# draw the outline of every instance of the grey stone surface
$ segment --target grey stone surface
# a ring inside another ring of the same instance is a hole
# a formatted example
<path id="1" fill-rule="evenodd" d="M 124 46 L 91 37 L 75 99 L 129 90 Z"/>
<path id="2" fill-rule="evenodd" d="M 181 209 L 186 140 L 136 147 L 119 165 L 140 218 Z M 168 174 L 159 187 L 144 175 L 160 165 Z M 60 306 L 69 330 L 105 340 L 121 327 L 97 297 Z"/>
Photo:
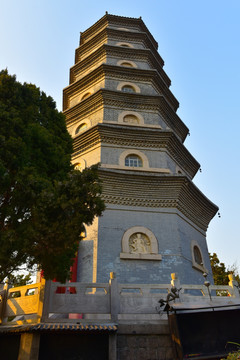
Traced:
<path id="1" fill-rule="evenodd" d="M 110 23 L 108 26 L 108 28 L 116 29 L 120 30 L 118 29 L 124 30 L 122 29 L 127 30 L 133 32 L 141 32 L 140 28 L 137 26 L 122 25 L 122 26 L 119 24 Z"/>
<path id="2" fill-rule="evenodd" d="M 203 255 L 205 267 L 210 270 L 210 264 L 208 255 L 208 251 L 204 234 L 178 214 L 169 209 L 169 212 L 161 212 L 161 209 L 142 209 L 140 212 L 138 208 L 121 208 L 116 206 L 116 209 L 107 209 L 99 219 L 97 240 L 98 244 L 97 257 L 97 282 L 107 282 L 111 271 L 115 272 L 119 283 L 159 283 L 168 284 L 173 272 L 178 273 L 181 283 L 192 284 L 199 284 L 203 283 L 203 279 L 202 272 L 193 268 L 191 250 L 191 244 L 192 240 L 197 241 L 201 249 Z M 143 226 L 152 231 L 158 240 L 159 252 L 162 256 L 162 261 L 140 260 L 130 260 L 120 259 L 120 253 L 122 249 L 121 241 L 125 231 L 134 226 Z M 87 255 L 84 255 L 84 251 L 83 247 L 80 262 L 84 268 L 84 273 L 91 270 L 89 257 L 90 253 L 90 248 L 87 249 Z M 83 264 L 83 260 L 88 265 L 87 269 Z M 210 275 L 209 280 L 213 280 Z M 81 281 L 87 281 L 82 279 L 81 275 Z"/>
<path id="3" fill-rule="evenodd" d="M 160 334 L 156 335 L 142 335 L 139 334 L 135 335 L 118 335 L 117 340 L 117 360 L 134 360 L 138 359 L 147 360 L 169 360 L 174 358 L 173 353 L 172 345 L 171 344 L 170 335 L 164 335 Z"/>
<path id="4" fill-rule="evenodd" d="M 124 82 L 131 83 L 137 85 L 140 89 L 140 93 L 146 95 L 157 95 L 161 94 L 159 90 L 159 92 L 154 88 L 150 82 L 140 82 L 133 79 L 132 81 L 131 79 L 127 77 L 124 79 L 122 79 L 106 78 L 106 81 L 105 86 L 107 89 L 117 91 L 117 87 L 120 82 Z"/>
<path id="5" fill-rule="evenodd" d="M 81 241 L 79 245 L 78 260 L 78 281 L 85 282 L 92 282 L 93 264 L 93 240 L 89 240 L 87 241 Z"/>
<path id="6" fill-rule="evenodd" d="M 107 42 L 107 44 L 115 46 L 119 46 L 116 44 L 120 42 L 125 42 L 133 45 L 134 48 L 139 49 L 144 49 L 145 47 L 143 43 L 139 42 L 134 42 L 130 40 L 123 40 L 119 39 L 119 40 L 112 39 L 108 39 Z"/>
<path id="7" fill-rule="evenodd" d="M 164 151 L 149 150 L 145 148 L 136 147 L 134 148 L 142 152 L 147 157 L 149 164 L 149 168 L 153 168 L 158 169 L 162 168 L 165 169 L 169 169 L 171 173 L 175 173 L 176 171 L 176 165 L 170 156 Z M 129 150 L 129 147 L 117 147 L 115 144 L 115 148 L 112 144 L 112 146 L 102 146 L 101 153 L 101 161 L 103 164 L 107 164 L 118 165 L 119 163 L 119 158 L 122 152 L 126 150 Z M 134 149 L 133 152 L 134 154 Z"/>
<path id="8" fill-rule="evenodd" d="M 144 111 L 140 110 L 135 106 L 134 108 L 130 107 L 126 104 L 127 105 L 123 108 L 125 109 L 114 107 L 114 108 L 107 106 L 105 106 L 104 111 L 104 120 L 117 122 L 118 120 L 119 115 L 124 111 L 135 112 L 141 114 L 144 120 L 144 124 L 149 125 L 160 125 L 165 130 L 167 126 L 164 120 L 158 112 L 159 111 Z"/>
<path id="9" fill-rule="evenodd" d="M 131 57 L 126 56 L 126 58 L 121 58 L 122 61 L 133 61 L 136 65 L 138 69 L 143 69 L 145 70 L 152 69 L 147 62 L 142 61 L 138 61 L 134 59 L 129 58 Z M 107 58 L 106 63 L 110 65 L 114 65 L 119 66 L 118 64 L 119 58 L 115 58 L 110 56 L 107 56 Z"/>

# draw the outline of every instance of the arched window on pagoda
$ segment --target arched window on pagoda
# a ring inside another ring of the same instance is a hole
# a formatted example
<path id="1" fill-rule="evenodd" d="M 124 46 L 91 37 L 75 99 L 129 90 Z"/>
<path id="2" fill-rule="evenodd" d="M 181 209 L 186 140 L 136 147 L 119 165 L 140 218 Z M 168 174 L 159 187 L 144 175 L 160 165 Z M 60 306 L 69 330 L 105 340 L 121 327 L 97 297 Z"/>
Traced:
<path id="1" fill-rule="evenodd" d="M 125 166 L 132 167 L 142 167 L 143 165 L 142 159 L 137 155 L 133 154 L 129 154 L 131 155 L 126 156 L 125 161 Z"/>
<path id="2" fill-rule="evenodd" d="M 79 125 L 75 131 L 75 135 L 76 135 L 87 129 L 88 127 L 86 123 L 83 123 Z"/>

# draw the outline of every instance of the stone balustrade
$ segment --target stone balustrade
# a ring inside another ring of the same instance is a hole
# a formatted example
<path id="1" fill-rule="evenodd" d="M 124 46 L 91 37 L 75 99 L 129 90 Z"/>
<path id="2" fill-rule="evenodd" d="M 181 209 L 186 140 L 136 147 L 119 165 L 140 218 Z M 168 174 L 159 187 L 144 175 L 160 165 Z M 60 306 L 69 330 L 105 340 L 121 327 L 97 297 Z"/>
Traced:
<path id="1" fill-rule="evenodd" d="M 179 303 L 197 303 L 208 306 L 215 306 L 223 304 L 231 304 L 240 302 L 240 298 L 238 285 L 231 274 L 229 277 L 229 285 L 211 285 L 208 287 L 203 284 L 197 285 L 185 284 L 181 284 L 176 274 L 171 275 L 172 279 L 170 284 L 119 284 L 114 273 L 111 273 L 109 283 L 72 283 L 62 284 L 43 280 L 39 283 L 24 286 L 20 287 L 10 288 L 6 285 L 0 292 L 0 320 L 1 324 L 11 324 L 47 322 L 47 323 L 56 322 L 97 322 L 101 321 L 110 322 L 119 322 L 127 320 L 161 320 L 163 316 L 159 309 L 159 299 L 165 299 L 173 286 L 180 289 L 179 296 L 175 301 Z"/>

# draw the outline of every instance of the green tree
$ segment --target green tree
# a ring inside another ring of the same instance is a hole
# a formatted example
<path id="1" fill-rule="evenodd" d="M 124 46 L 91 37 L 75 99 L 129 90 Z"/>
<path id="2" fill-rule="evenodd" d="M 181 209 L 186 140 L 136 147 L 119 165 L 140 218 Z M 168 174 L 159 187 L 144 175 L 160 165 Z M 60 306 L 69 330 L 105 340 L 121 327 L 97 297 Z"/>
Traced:
<path id="1" fill-rule="evenodd" d="M 239 275 L 237 271 L 237 267 L 234 265 L 233 264 L 230 268 L 226 268 L 225 264 L 219 260 L 217 254 L 215 253 L 211 254 L 209 254 L 210 256 L 210 261 L 213 274 L 213 277 L 215 285 L 228 285 L 229 280 L 228 277 L 229 274 L 232 273 L 235 275 L 235 278 L 239 283 L 240 281 Z"/>
<path id="2" fill-rule="evenodd" d="M 15 287 L 27 285 L 32 283 L 31 274 L 32 273 L 28 273 L 27 275 L 22 274 L 18 274 L 14 275 L 15 274 L 10 274 L 8 277 L 8 282 L 11 286 Z"/>
<path id="3" fill-rule="evenodd" d="M 65 120 L 63 114 L 57 111 L 55 101 L 34 85 L 16 82 L 16 76 L 10 76 L 7 71 L 3 69 L 0 73 L 0 283 L 7 276 L 24 264 L 31 268 L 35 263 L 43 270 L 46 279 L 56 278 L 62 282 L 70 277 L 70 268 L 85 224 L 91 224 L 95 216 L 100 216 L 104 208 L 104 204 L 100 197 L 101 191 L 101 184 L 98 178 L 96 166 L 81 172 L 73 170 L 71 164 L 72 140 L 66 129 Z"/>

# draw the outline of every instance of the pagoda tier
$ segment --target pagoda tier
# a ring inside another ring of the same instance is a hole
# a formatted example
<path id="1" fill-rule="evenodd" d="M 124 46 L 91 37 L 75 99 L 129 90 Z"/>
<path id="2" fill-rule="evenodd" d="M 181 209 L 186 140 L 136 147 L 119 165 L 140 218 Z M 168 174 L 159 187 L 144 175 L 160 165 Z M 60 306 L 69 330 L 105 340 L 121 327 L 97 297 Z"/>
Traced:
<path id="1" fill-rule="evenodd" d="M 178 102 L 164 82 L 158 72 L 158 71 L 150 69 L 144 70 L 146 69 L 131 68 L 123 65 L 121 66 L 102 64 L 101 65 L 70 85 L 64 89 L 63 106 L 64 110 L 69 107 L 72 106 L 81 101 L 82 97 L 87 93 L 91 94 L 93 86 L 95 91 L 105 87 L 109 89 L 117 89 L 117 85 L 122 81 L 135 83 L 137 93 L 141 93 L 141 89 L 145 95 L 162 95 L 173 109 L 176 111 L 179 105 Z M 128 59 L 127 64 L 131 64 Z"/>
<path id="2" fill-rule="evenodd" d="M 165 72 L 162 67 L 161 57 L 159 55 L 155 50 L 154 54 L 150 49 L 136 49 L 128 48 L 112 46 L 107 44 L 103 44 L 103 45 L 83 59 L 81 62 L 79 60 L 70 70 L 70 84 L 71 84 L 83 76 L 84 74 L 89 72 L 93 68 L 97 68 L 100 64 L 105 63 L 109 60 L 109 64 L 112 59 L 113 65 L 116 64 L 116 59 L 126 59 L 126 55 L 129 60 L 140 62 L 142 66 L 147 68 L 146 63 L 149 64 L 149 68 L 156 69 L 168 88 L 171 84 L 171 81 Z M 78 51 L 82 50 L 80 47 Z"/>
<path id="3" fill-rule="evenodd" d="M 66 117 L 66 121 L 69 131 L 73 137 L 76 135 L 76 130 L 79 125 L 88 119 L 90 120 L 92 126 L 98 124 L 96 123 L 113 121 L 117 124 L 122 113 L 128 111 L 129 113 L 132 111 L 139 114 L 140 113 L 144 119 L 143 124 L 146 126 L 155 126 L 157 130 L 171 129 L 181 140 L 183 142 L 189 132 L 189 130 L 169 105 L 163 96 L 159 95 L 150 95 L 122 93 L 114 90 L 101 89 L 93 93 L 93 94 L 74 106 L 70 107 L 64 111 Z"/>
<path id="4" fill-rule="evenodd" d="M 142 171 L 155 172 L 176 175 L 184 174 L 192 179 L 198 170 L 200 165 L 193 157 L 175 135 L 172 131 L 156 131 L 155 127 L 151 128 L 143 126 L 131 126 L 102 123 L 92 127 L 88 130 L 74 138 L 74 148 L 73 163 L 77 163 L 77 159 L 86 158 L 87 163 L 90 161 L 88 153 L 91 148 L 93 153 L 95 148 L 101 147 L 100 157 L 95 156 L 95 161 L 100 162 L 102 167 L 107 168 L 119 167 L 120 156 L 122 152 L 132 148 L 139 151 L 143 151 L 146 156 L 152 160 L 147 162 L 146 166 L 140 167 L 134 170 L 142 172 Z M 123 170 L 129 169 L 122 165 Z M 115 151 L 116 156 L 112 157 Z M 90 158 L 93 157 L 91 152 Z M 157 156 L 153 155 L 157 152 Z"/>

